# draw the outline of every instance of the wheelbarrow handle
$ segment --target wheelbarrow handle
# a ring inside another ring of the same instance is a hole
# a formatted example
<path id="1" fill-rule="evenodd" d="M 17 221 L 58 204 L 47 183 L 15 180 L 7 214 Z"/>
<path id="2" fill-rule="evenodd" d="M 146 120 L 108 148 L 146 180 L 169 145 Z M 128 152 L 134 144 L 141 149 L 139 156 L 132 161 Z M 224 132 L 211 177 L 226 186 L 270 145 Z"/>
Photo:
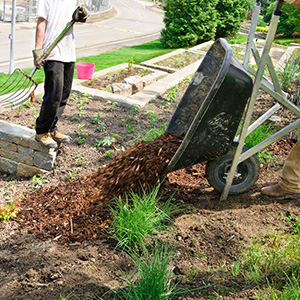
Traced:
<path id="1" fill-rule="evenodd" d="M 69 22 L 68 22 L 64 29 L 62 31 L 55 39 L 51 44 L 46 50 L 40 60 L 42 62 L 42 66 L 44 64 L 47 58 L 55 47 L 74 25 L 75 21 L 73 19 Z M 37 69 L 36 66 L 34 66 L 31 71 L 29 75 L 29 77 L 33 77 Z"/>

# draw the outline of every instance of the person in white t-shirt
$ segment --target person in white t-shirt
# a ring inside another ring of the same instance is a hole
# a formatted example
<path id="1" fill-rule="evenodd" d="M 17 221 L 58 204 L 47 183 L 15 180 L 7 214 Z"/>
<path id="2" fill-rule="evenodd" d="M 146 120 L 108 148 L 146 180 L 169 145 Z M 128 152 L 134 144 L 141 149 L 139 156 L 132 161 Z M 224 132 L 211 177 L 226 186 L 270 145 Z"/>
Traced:
<path id="1" fill-rule="evenodd" d="M 44 94 L 39 116 L 36 120 L 36 140 L 48 148 L 57 148 L 58 143 L 66 142 L 70 142 L 70 137 L 58 131 L 57 127 L 57 123 L 64 110 L 71 91 L 75 61 L 75 43 L 73 30 L 73 26 L 62 39 L 54 48 L 48 57 L 46 62 L 42 62 L 41 58 L 44 52 L 72 19 L 77 22 L 85 22 L 87 18 L 87 12 L 83 6 L 76 7 L 76 0 L 39 0 L 37 6 L 37 23 L 36 30 L 35 49 L 33 50 L 34 64 L 39 70 L 43 65 L 45 75 Z"/>

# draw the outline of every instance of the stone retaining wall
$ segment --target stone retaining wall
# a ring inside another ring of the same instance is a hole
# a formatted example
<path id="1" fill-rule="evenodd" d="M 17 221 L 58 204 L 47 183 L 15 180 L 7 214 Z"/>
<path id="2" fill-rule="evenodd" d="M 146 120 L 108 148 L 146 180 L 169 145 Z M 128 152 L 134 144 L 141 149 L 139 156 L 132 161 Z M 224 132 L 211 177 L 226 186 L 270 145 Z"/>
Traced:
<path id="1" fill-rule="evenodd" d="M 44 173 L 52 169 L 57 154 L 57 150 L 44 147 L 35 140 L 35 131 L 30 128 L 10 123 L 4 121 L 0 121 L 0 172 L 3 172 L 11 174 L 15 174 L 22 177 L 30 177 L 34 175 Z"/>

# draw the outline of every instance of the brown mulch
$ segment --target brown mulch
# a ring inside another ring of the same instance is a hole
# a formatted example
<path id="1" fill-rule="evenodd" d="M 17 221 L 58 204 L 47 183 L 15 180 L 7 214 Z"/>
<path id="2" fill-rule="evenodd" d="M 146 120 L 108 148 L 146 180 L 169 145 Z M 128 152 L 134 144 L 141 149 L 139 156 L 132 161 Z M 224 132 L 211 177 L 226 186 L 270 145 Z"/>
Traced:
<path id="1" fill-rule="evenodd" d="M 140 141 L 133 147 L 115 156 L 113 160 L 108 164 L 98 169 L 98 171 L 87 176 L 83 175 L 79 178 L 70 180 L 46 189 L 40 188 L 28 196 L 25 201 L 21 201 L 21 210 L 18 216 L 17 222 L 31 233 L 35 233 L 41 238 L 47 238 L 51 237 L 60 242 L 70 242 L 88 240 L 95 240 L 102 236 L 109 227 L 111 216 L 108 204 L 115 197 L 131 191 L 137 192 L 140 188 L 146 188 L 159 182 L 160 177 L 170 160 L 174 155 L 182 140 L 183 136 L 173 135 L 169 133 L 165 134 L 151 141 L 146 142 Z"/>

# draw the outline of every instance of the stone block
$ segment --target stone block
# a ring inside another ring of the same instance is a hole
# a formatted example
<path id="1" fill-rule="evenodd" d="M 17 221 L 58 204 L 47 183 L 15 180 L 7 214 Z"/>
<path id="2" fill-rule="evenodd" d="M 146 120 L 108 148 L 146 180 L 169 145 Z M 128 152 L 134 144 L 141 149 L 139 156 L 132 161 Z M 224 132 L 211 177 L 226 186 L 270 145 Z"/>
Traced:
<path id="1" fill-rule="evenodd" d="M 52 170 L 57 153 L 58 152 L 43 153 L 45 152 L 35 151 L 34 154 L 33 161 L 33 165 L 42 169 L 48 170 Z"/>
<path id="2" fill-rule="evenodd" d="M 17 175 L 23 177 L 31 177 L 35 175 L 42 174 L 46 173 L 46 171 L 39 168 L 33 166 L 29 166 L 25 164 L 19 163 L 17 169 Z"/>
<path id="3" fill-rule="evenodd" d="M 1 157 L 0 158 L 0 172 L 8 173 L 11 174 L 15 174 L 17 173 L 18 163 L 9 159 L 8 159 Z"/>
<path id="4" fill-rule="evenodd" d="M 132 87 L 132 93 L 136 93 L 142 90 L 144 86 L 143 85 L 143 81 L 141 77 L 136 75 L 135 76 L 131 76 L 127 78 L 124 79 L 124 82 L 131 85 Z"/>
<path id="5" fill-rule="evenodd" d="M 132 85 L 124 83 L 113 83 L 112 86 L 112 92 L 115 94 L 128 97 L 132 95 Z"/>
<path id="6" fill-rule="evenodd" d="M 30 148 L 21 146 L 22 145 L 18 145 L 17 147 L 17 151 L 19 154 L 29 156 L 33 156 L 34 152 L 34 150 Z"/>
<path id="7" fill-rule="evenodd" d="M 17 145 L 13 143 L 1 140 L 0 141 L 0 148 L 5 149 L 7 151 L 17 152 Z"/>
<path id="8" fill-rule="evenodd" d="M 14 161 L 24 163 L 29 165 L 33 165 L 33 157 L 30 155 L 19 154 L 18 152 L 6 151 L 4 149 L 0 149 L 0 156 L 6 158 L 7 158 Z"/>

